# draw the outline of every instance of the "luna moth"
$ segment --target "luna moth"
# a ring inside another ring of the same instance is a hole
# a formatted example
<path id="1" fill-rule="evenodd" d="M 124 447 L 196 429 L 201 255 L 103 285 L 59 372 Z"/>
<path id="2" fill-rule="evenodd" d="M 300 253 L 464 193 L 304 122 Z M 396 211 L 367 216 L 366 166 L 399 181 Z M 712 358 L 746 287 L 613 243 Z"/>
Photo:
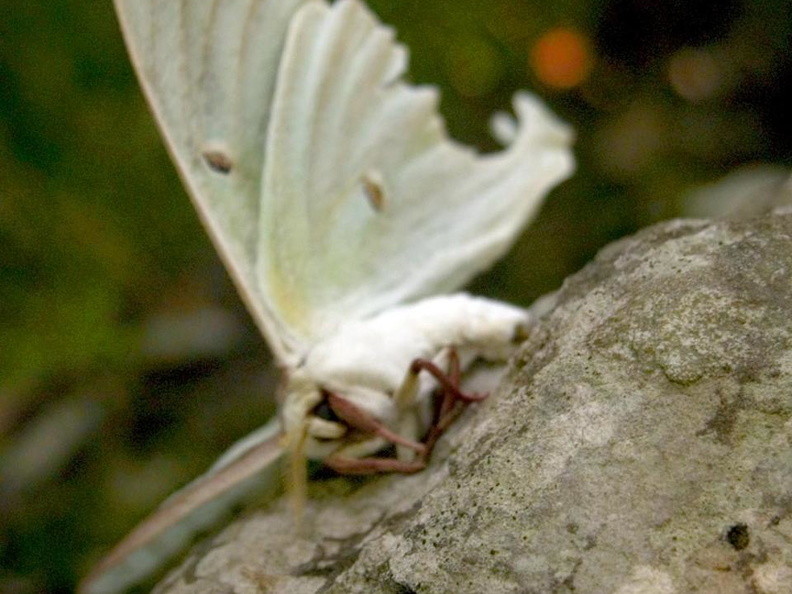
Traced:
<path id="1" fill-rule="evenodd" d="M 499 113 L 492 128 L 506 148 L 483 156 L 449 138 L 437 109 L 437 89 L 405 83 L 407 51 L 359 0 L 128 0 L 114 0 L 131 59 L 168 148 L 196 208 L 241 295 L 284 373 L 284 387 L 278 417 L 231 448 L 209 471 L 172 496 L 101 561 L 80 587 L 85 594 L 119 592 L 154 571 L 255 485 L 277 483 L 281 458 L 291 459 L 293 490 L 304 480 L 304 459 L 318 459 L 339 472 L 419 471 L 436 440 L 452 419 L 456 402 L 480 398 L 459 388 L 460 374 L 477 360 L 506 361 L 527 323 L 526 311 L 511 305 L 454 291 L 503 255 L 536 212 L 549 189 L 572 173 L 571 133 L 535 96 L 518 91 L 513 102 L 516 119 Z"/>

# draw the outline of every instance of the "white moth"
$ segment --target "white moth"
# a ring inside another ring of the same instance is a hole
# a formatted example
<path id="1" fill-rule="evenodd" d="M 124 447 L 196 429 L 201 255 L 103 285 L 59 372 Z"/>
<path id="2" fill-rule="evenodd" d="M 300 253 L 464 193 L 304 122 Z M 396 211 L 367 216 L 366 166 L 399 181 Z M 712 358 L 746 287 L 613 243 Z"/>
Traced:
<path id="1" fill-rule="evenodd" d="M 501 257 L 537 209 L 548 190 L 572 172 L 571 133 L 532 96 L 520 92 L 513 100 L 518 122 L 501 115 L 495 128 L 508 148 L 484 157 L 448 138 L 437 110 L 438 96 L 435 88 L 410 86 L 403 81 L 408 52 L 359 0 L 184 0 L 114 0 L 128 48 L 148 100 L 191 197 L 249 309 L 283 369 L 286 383 L 279 418 L 235 445 L 207 473 L 168 499 L 99 564 L 80 587 L 87 594 L 119 592 L 154 571 L 256 483 L 277 482 L 277 464 L 286 451 L 292 459 L 294 483 L 302 481 L 301 460 L 318 459 L 341 472 L 414 471 L 422 468 L 433 443 L 451 419 L 459 398 L 459 372 L 478 360 L 505 361 L 526 323 L 526 313 L 517 307 L 463 294 L 431 296 L 454 290 Z M 390 457 L 379 453 L 391 444 L 397 446 Z M 443 403 L 432 404 L 439 391 Z"/>

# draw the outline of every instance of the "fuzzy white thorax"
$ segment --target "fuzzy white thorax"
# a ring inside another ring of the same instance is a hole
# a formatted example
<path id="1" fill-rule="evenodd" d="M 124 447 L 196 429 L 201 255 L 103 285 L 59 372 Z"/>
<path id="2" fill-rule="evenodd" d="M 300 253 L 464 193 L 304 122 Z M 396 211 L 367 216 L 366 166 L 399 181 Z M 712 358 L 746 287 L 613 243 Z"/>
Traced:
<path id="1" fill-rule="evenodd" d="M 503 303 L 460 293 L 427 298 L 415 303 L 394 308 L 366 320 L 356 320 L 344 325 L 330 337 L 311 348 L 300 365 L 290 373 L 281 413 L 283 428 L 287 435 L 299 427 L 306 427 L 305 455 L 310 458 L 321 459 L 344 448 L 347 455 L 354 452 L 354 457 L 371 455 L 383 446 L 382 440 L 375 438 L 353 445 L 347 439 L 347 428 L 342 424 L 316 416 L 314 412 L 328 392 L 341 396 L 395 431 L 410 425 L 417 434 L 402 436 L 418 442 L 427 428 L 430 416 L 430 394 L 437 384 L 429 374 L 421 374 L 417 392 L 412 402 L 398 403 L 394 398 L 415 358 L 430 360 L 442 365 L 449 348 L 457 350 L 463 370 L 475 360 L 504 361 L 514 349 L 515 341 L 528 319 L 525 310 Z"/>

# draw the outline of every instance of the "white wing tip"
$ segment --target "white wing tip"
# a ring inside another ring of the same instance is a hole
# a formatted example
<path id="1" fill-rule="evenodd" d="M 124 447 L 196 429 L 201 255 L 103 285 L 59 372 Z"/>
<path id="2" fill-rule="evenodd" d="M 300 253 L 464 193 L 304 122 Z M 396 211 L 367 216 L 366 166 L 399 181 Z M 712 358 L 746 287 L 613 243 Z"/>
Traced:
<path id="1" fill-rule="evenodd" d="M 518 133 L 518 125 L 516 120 L 510 113 L 500 111 L 494 114 L 490 121 L 490 129 L 493 136 L 502 146 L 509 146 L 516 140 Z"/>
<path id="2" fill-rule="evenodd" d="M 575 136 L 572 127 L 562 121 L 535 95 L 526 91 L 518 91 L 514 96 L 512 103 L 516 117 L 506 112 L 498 112 L 493 115 L 490 124 L 491 131 L 496 140 L 505 146 L 509 146 L 517 142 L 519 137 L 524 134 L 533 142 L 537 140 L 565 147 L 570 147 L 574 141 Z"/>

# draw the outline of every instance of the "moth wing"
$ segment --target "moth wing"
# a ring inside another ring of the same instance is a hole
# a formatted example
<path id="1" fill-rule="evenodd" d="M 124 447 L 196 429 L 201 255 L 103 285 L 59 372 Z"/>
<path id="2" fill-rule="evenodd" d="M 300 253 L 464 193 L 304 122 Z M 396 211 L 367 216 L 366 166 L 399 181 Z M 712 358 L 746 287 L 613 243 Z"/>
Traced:
<path id="1" fill-rule="evenodd" d="M 214 526 L 232 507 L 254 494 L 260 497 L 263 491 L 269 491 L 274 495 L 280 487 L 281 463 L 282 455 L 280 423 L 275 419 L 236 444 L 205 474 L 199 477 L 166 499 L 155 512 L 142 522 L 108 553 L 83 581 L 78 589 L 81 594 L 112 594 L 120 592 L 146 578 L 173 558 L 200 532 Z"/>
<path id="2" fill-rule="evenodd" d="M 437 110 L 438 96 L 434 88 L 409 86 L 401 78 L 407 68 L 407 50 L 395 42 L 392 29 L 381 25 L 359 0 L 341 0 L 330 6 L 322 2 L 308 3 L 294 16 L 280 65 L 268 133 L 259 226 L 258 279 L 267 303 L 302 340 L 310 343 L 328 335 L 345 320 L 366 317 L 400 303 L 454 289 L 490 265 L 506 251 L 551 187 L 572 173 L 571 134 L 538 100 L 520 92 L 513 101 L 519 123 L 498 121 L 501 136 L 512 136 L 507 149 L 483 156 L 449 139 Z"/>
<path id="3" fill-rule="evenodd" d="M 115 0 L 115 6 L 133 63 L 171 154 L 200 216 L 254 318 L 282 363 L 293 361 L 301 345 L 281 322 L 277 312 L 269 309 L 256 280 L 256 261 L 259 251 L 261 179 L 265 157 L 265 136 L 270 115 L 277 70 L 291 16 L 307 0 L 223 0 L 203 1 L 173 0 Z"/>

